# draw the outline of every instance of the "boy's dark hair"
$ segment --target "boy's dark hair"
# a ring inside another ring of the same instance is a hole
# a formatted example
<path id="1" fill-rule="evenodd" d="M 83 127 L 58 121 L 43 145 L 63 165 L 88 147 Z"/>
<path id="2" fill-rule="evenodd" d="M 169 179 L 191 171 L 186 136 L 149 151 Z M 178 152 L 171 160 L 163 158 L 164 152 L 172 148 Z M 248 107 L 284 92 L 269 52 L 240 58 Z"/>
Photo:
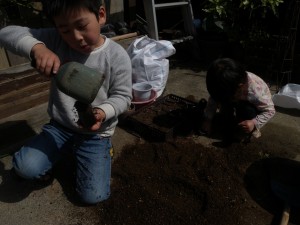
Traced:
<path id="1" fill-rule="evenodd" d="M 229 58 L 221 58 L 214 61 L 209 67 L 207 73 L 206 79 L 206 83 L 207 89 L 212 98 L 216 101 L 223 102 L 227 102 L 231 101 L 238 88 L 240 83 L 245 83 L 247 78 L 247 74 L 244 68 L 241 64 L 234 60 Z"/>
<path id="2" fill-rule="evenodd" d="M 53 21 L 53 17 L 60 15 L 63 13 L 65 13 L 70 10 L 80 8 L 85 8 L 89 10 L 90 12 L 94 13 L 97 19 L 99 18 L 99 9 L 102 4 L 102 0 L 42 0 L 43 10 L 43 11 L 48 18 L 52 21 Z"/>

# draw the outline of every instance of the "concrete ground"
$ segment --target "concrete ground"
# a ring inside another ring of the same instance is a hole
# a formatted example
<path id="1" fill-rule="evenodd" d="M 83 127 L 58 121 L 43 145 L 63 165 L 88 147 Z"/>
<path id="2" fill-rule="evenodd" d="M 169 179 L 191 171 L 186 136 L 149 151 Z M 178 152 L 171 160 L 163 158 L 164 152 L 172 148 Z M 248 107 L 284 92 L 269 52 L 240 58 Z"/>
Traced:
<path id="1" fill-rule="evenodd" d="M 94 207 L 87 207 L 79 206 L 73 203 L 68 196 L 68 190 L 64 187 L 64 183 L 58 179 L 54 179 L 53 183 L 44 187 L 39 184 L 19 180 L 11 174 L 10 170 L 12 167 L 10 154 L 0 159 L 0 225 L 90 225 L 95 224 L 97 220 Z M 279 145 L 290 153 L 290 158 L 299 158 L 300 150 L 300 144 L 299 140 L 300 132 L 300 110 L 283 110 L 277 112 L 274 118 L 265 127 L 260 141 L 271 145 L 269 146 Z M 205 85 L 205 72 L 193 65 L 189 65 L 177 64 L 176 62 L 171 65 L 167 85 L 163 95 L 174 94 L 182 97 L 193 96 L 197 101 L 208 96 Z M 115 157 L 118 157 L 124 145 L 133 144 L 142 140 L 118 127 L 113 138 L 113 142 L 115 150 Z M 212 147 L 213 140 L 203 136 L 195 137 L 195 141 L 199 142 L 208 147 Z M 21 113 L 5 119 L 7 121 L 20 120 L 24 119 Z M 36 116 L 35 120 L 40 120 L 41 124 L 47 119 L 46 116 Z M 46 104 L 42 104 L 38 110 L 46 109 Z M 38 109 L 35 108 L 28 110 L 34 114 Z"/>

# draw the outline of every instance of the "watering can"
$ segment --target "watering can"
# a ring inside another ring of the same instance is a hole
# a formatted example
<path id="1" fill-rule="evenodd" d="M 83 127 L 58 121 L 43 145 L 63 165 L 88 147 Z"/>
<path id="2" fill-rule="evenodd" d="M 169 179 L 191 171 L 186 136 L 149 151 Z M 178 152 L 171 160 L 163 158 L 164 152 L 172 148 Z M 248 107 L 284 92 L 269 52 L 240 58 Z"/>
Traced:
<path id="1" fill-rule="evenodd" d="M 276 168 L 273 168 L 271 175 L 271 181 L 270 179 L 271 188 L 273 192 L 277 197 L 283 201 L 284 205 L 281 218 L 280 225 L 287 225 L 289 221 L 290 213 L 290 207 L 300 207 L 300 162 L 293 160 L 286 159 L 282 159 L 276 162 Z"/>
<path id="2" fill-rule="evenodd" d="M 74 106 L 77 110 L 79 117 L 80 124 L 84 127 L 90 127 L 96 123 L 91 104 L 97 96 L 98 92 L 104 81 L 105 76 L 98 71 L 76 62 L 68 62 L 60 67 L 58 73 L 54 76 L 57 86 L 61 91 L 67 95 L 72 97 L 77 100 Z"/>

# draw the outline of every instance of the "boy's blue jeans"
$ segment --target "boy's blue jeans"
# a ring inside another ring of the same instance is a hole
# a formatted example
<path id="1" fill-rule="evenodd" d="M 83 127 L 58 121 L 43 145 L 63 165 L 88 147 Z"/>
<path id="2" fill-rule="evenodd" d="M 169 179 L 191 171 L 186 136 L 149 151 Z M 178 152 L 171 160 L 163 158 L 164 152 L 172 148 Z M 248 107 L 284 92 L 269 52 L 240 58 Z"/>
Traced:
<path id="1" fill-rule="evenodd" d="M 69 130 L 63 128 L 55 122 L 52 121 L 48 124 L 44 125 L 41 133 L 36 136 L 27 144 L 14 154 L 13 161 L 14 168 L 17 174 L 25 178 L 30 179 L 40 178 L 42 176 L 55 165 L 55 163 L 62 159 L 68 152 L 74 154 L 76 165 L 76 191 L 81 201 L 85 203 L 92 204 L 102 201 L 108 198 L 110 194 L 111 161 L 110 150 L 112 146 L 111 142 L 111 138 L 103 138 L 96 135 L 84 135 L 70 132 Z"/>

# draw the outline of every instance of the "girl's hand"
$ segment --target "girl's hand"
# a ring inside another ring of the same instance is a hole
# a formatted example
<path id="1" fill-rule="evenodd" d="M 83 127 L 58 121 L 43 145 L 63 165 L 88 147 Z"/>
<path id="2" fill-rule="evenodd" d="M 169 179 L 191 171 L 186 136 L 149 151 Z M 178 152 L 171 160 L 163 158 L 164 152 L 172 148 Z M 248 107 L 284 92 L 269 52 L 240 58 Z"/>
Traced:
<path id="1" fill-rule="evenodd" d="M 34 64 L 33 66 L 42 74 L 49 76 L 56 74 L 60 66 L 60 60 L 57 55 L 50 50 L 43 44 L 37 44 L 35 45 L 34 45 L 31 51 L 31 56 L 33 59 Z"/>
<path id="2" fill-rule="evenodd" d="M 237 125 L 246 133 L 251 133 L 254 129 L 255 128 L 255 124 L 254 124 L 253 120 L 246 120 L 241 122 Z"/>

